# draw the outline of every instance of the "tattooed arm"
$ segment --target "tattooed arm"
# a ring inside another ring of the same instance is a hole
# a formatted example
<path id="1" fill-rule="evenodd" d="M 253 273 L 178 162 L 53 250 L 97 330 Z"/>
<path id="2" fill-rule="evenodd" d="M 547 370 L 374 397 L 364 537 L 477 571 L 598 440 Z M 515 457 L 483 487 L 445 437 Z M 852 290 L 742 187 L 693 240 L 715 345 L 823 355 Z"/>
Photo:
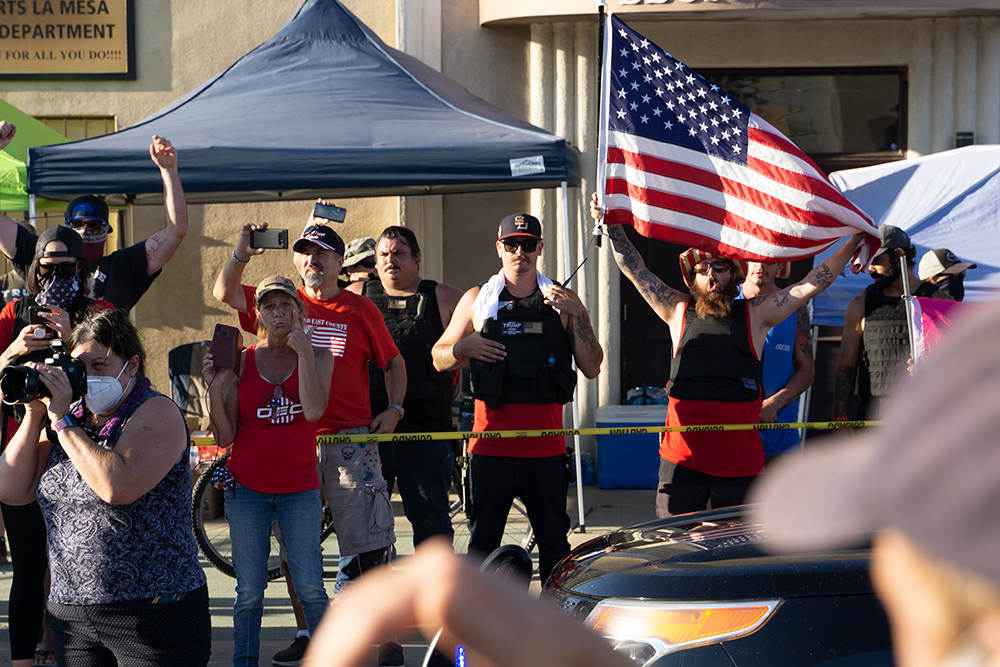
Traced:
<path id="1" fill-rule="evenodd" d="M 624 275 L 630 280 L 644 299 L 661 319 L 668 323 L 677 315 L 679 305 L 683 310 L 689 300 L 687 295 L 668 286 L 647 268 L 641 256 L 629 240 L 620 225 L 612 225 L 605 228 L 612 242 L 612 249 L 616 262 Z"/>
<path id="2" fill-rule="evenodd" d="M 603 350 L 596 337 L 586 308 L 582 301 L 574 291 L 556 284 L 545 289 L 545 303 L 559 309 L 564 327 L 570 338 L 577 367 L 590 379 L 596 378 L 600 371 L 600 367 L 603 360 Z"/>
<path id="3" fill-rule="evenodd" d="M 812 346 L 810 322 L 807 308 L 803 307 L 798 310 L 795 340 L 793 348 L 793 362 L 794 372 L 782 389 L 764 400 L 761 412 L 761 423 L 769 423 L 775 421 L 777 411 L 794 400 L 806 390 L 813 382 L 815 374 L 815 367 Z"/>
<path id="4" fill-rule="evenodd" d="M 629 240 L 620 225 L 608 225 L 604 227 L 612 243 L 612 249 L 616 262 L 623 273 L 635 286 L 640 294 L 662 320 L 668 323 L 686 306 L 688 299 L 687 295 L 668 286 L 647 268 L 641 256 Z M 604 211 L 597 205 L 597 194 L 594 192 L 590 204 L 591 217 L 599 223 L 603 219 Z"/>
<path id="5" fill-rule="evenodd" d="M 854 393 L 858 369 L 861 359 L 864 310 L 864 293 L 854 297 L 850 302 L 845 313 L 845 320 L 841 343 L 841 354 L 835 378 L 834 404 L 833 419 L 848 418 L 849 406 Z"/>
<path id="6" fill-rule="evenodd" d="M 756 311 L 754 321 L 756 329 L 762 329 L 765 336 L 767 330 L 783 321 L 804 305 L 809 300 L 825 290 L 841 273 L 851 259 L 857 246 L 864 238 L 866 234 L 860 233 L 851 237 L 825 262 L 812 270 L 803 280 L 776 293 L 759 296 L 749 300 L 750 307 Z"/>

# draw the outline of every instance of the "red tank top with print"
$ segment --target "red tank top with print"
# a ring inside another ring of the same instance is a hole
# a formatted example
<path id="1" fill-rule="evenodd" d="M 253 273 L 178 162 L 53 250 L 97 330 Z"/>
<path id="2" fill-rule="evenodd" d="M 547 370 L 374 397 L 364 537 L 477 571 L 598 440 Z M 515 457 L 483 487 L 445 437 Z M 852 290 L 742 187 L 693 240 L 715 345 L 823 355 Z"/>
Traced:
<path id="1" fill-rule="evenodd" d="M 263 493 L 287 493 L 305 491 L 319 488 L 316 466 L 316 425 L 305 420 L 299 396 L 298 368 L 279 386 L 265 380 L 259 374 L 255 359 L 256 345 L 247 349 L 239 383 L 239 414 L 237 431 L 230 458 L 227 465 L 238 483 L 250 489 Z"/>

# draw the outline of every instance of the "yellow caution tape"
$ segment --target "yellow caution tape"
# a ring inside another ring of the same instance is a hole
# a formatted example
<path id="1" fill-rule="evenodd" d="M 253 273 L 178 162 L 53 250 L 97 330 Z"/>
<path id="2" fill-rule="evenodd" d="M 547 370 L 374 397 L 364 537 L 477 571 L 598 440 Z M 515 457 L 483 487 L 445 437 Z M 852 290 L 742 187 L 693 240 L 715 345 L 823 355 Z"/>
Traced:
<path id="1" fill-rule="evenodd" d="M 761 430 L 814 429 L 833 429 L 854 428 L 883 425 L 882 421 L 828 421 L 820 422 L 673 426 L 631 426 L 551 430 L 515 430 L 482 432 L 466 431 L 454 431 L 400 434 L 391 433 L 385 434 L 319 435 L 316 440 L 320 444 L 334 444 L 444 440 L 521 438 L 554 436 L 599 435 L 630 435 L 672 432 L 711 432 Z M 214 438 L 196 436 L 191 439 L 199 447 L 214 446 Z"/>

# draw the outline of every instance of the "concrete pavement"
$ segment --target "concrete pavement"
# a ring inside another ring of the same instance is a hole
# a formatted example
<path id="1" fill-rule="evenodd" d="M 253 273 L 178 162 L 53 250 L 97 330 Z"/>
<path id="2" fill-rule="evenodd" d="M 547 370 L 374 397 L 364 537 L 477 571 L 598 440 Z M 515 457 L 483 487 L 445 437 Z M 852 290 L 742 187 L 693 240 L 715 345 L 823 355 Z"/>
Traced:
<path id="1" fill-rule="evenodd" d="M 574 546 L 622 526 L 654 519 L 654 491 L 650 489 L 634 490 L 626 489 L 606 490 L 593 486 L 584 486 L 585 532 L 574 530 L 570 536 L 570 544 Z M 213 653 L 210 665 L 216 667 L 231 665 L 232 648 L 232 610 L 235 580 L 221 573 L 202 559 L 208 581 L 213 629 Z M 284 581 L 280 579 L 270 583 L 265 595 L 265 607 L 261 633 L 261 666 L 269 665 L 271 656 L 290 645 L 295 636 L 296 628 Z M 11 664 L 7 632 L 7 601 L 11 581 L 12 565 L 0 565 L 0 667 Z M 396 515 L 397 550 L 401 558 L 396 567 L 406 567 L 406 555 L 412 554 L 412 531 L 403 514 L 398 495 L 393 494 L 393 503 Z M 324 565 L 328 593 L 332 596 L 337 562 L 336 540 L 331 536 L 324 545 Z M 505 539 L 511 543 L 519 543 L 527 529 L 527 521 L 519 512 L 512 510 Z M 421 638 L 403 641 L 407 666 L 420 665 L 427 643 Z M 469 537 L 468 526 L 461 514 L 455 518 L 455 547 L 460 552 L 466 552 Z M 570 514 L 575 524 L 577 517 L 575 487 L 571 489 Z M 530 588 L 536 593 L 541 589 L 536 574 Z M 377 664 L 376 648 L 372 648 L 372 666 Z"/>

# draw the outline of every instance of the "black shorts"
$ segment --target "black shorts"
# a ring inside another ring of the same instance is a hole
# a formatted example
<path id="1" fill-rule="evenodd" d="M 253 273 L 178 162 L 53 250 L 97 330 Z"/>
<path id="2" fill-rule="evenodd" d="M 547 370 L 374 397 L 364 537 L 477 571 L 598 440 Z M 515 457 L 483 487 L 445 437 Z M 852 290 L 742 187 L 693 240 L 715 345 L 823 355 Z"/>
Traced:
<path id="1" fill-rule="evenodd" d="M 208 664 L 211 653 L 211 628 L 207 585 L 186 594 L 183 599 L 171 601 L 145 599 L 93 605 L 71 605 L 49 602 L 47 622 L 55 634 L 57 660 L 60 667 L 115 667 L 122 664 L 131 667 L 202 667 Z"/>

